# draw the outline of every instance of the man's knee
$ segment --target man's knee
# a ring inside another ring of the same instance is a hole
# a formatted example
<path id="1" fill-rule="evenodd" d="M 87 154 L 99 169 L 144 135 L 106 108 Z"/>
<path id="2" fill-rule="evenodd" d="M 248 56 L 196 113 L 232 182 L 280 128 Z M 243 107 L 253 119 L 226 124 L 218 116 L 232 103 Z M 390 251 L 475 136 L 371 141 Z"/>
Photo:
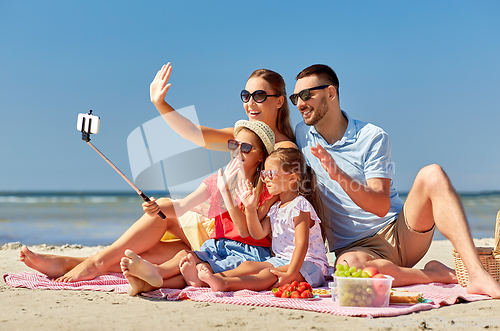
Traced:
<path id="1" fill-rule="evenodd" d="M 350 266 L 354 266 L 357 268 L 362 268 L 366 267 L 366 263 L 374 258 L 367 253 L 363 251 L 350 251 L 348 252 L 343 253 L 338 257 L 337 258 L 335 264 L 347 264 Z"/>
<path id="2" fill-rule="evenodd" d="M 436 189 L 440 190 L 451 187 L 451 184 L 448 177 L 446 173 L 441 166 L 436 164 L 432 164 L 425 167 L 420 170 L 415 181 L 415 184 L 422 188 L 430 191 L 434 193 Z"/>

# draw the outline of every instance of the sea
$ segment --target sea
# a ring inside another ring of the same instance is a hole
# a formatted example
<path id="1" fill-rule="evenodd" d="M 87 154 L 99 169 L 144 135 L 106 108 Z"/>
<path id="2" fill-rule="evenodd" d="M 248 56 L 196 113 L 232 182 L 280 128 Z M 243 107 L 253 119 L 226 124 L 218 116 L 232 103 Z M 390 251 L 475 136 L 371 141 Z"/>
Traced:
<path id="1" fill-rule="evenodd" d="M 56 245 L 74 244 L 87 246 L 108 245 L 112 243 L 132 225 L 144 213 L 141 206 L 142 200 L 136 193 L 105 192 L 0 192 L 0 246 L 9 243 L 17 242 L 28 245 L 37 245 L 41 244 Z M 496 215 L 500 208 L 500 192 L 489 192 L 487 193 L 476 193 L 460 194 L 461 200 L 464 206 L 473 238 L 493 238 Z M 441 240 L 446 238 L 437 230 L 434 235 L 434 240 Z M 171 198 L 180 198 L 186 195 L 184 193 L 172 194 Z M 401 198 L 405 200 L 406 194 L 401 194 Z"/>

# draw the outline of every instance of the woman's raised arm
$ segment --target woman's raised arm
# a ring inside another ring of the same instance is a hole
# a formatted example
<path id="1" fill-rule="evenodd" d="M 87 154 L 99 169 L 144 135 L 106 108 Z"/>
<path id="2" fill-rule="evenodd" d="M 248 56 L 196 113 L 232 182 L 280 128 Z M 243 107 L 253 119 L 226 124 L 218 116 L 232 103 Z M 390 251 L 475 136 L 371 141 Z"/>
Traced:
<path id="1" fill-rule="evenodd" d="M 168 81 L 172 70 L 171 64 L 167 62 L 157 73 L 150 86 L 150 95 L 151 101 L 155 106 L 164 119 L 171 128 L 184 138 L 189 140 L 198 145 L 210 149 L 227 151 L 226 143 L 228 139 L 233 139 L 233 128 L 216 129 L 193 124 L 190 120 L 181 115 L 164 100 L 171 85 Z"/>

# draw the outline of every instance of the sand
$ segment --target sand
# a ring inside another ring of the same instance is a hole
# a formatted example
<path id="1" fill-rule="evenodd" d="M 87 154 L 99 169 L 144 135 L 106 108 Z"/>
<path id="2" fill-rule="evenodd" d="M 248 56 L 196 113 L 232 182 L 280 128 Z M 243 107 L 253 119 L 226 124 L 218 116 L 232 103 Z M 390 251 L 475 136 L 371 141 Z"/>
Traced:
<path id="1" fill-rule="evenodd" d="M 186 301 L 176 301 L 156 300 L 139 297 L 131 297 L 126 294 L 108 293 L 89 291 L 69 291 L 35 290 L 20 288 L 11 288 L 1 279 L 0 284 L 0 330 L 142 330 L 146 329 L 157 330 L 165 329 L 178 330 L 225 330 L 229 329 L 248 330 L 266 330 L 289 329 L 312 330 L 366 329 L 381 330 L 388 326 L 392 326 L 391 330 L 422 330 L 416 324 L 427 320 L 427 327 L 435 330 L 448 329 L 456 329 L 462 325 L 449 326 L 445 320 L 469 321 L 469 329 L 475 321 L 479 330 L 489 323 L 491 328 L 500 329 L 500 300 L 490 300 L 459 304 L 397 317 L 368 320 L 363 317 L 348 317 L 303 311 L 278 308 L 267 308 Z M 31 269 L 18 260 L 18 244 L 7 244 L 0 248 L 0 273 L 30 271 Z M 453 268 L 452 246 L 449 241 L 434 241 L 428 253 L 416 267 L 423 267 L 428 260 L 436 259 Z M 41 245 L 29 247 L 34 251 L 77 256 L 88 256 L 102 249 L 103 247 L 64 246 L 60 247 Z M 476 246 L 493 246 L 493 239 L 476 240 Z"/>

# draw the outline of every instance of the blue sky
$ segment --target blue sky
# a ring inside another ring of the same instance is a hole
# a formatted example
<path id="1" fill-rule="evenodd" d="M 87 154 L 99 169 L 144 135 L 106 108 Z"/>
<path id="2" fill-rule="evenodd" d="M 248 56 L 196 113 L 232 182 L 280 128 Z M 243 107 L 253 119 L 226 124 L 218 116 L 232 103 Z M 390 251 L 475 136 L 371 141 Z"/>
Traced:
<path id="1" fill-rule="evenodd" d="M 295 74 L 313 63 L 326 63 L 339 75 L 341 106 L 351 117 L 381 126 L 391 137 L 396 168 L 395 187 L 400 191 L 408 191 L 419 169 L 431 163 L 441 164 L 459 191 L 468 192 L 500 190 L 500 111 L 500 42 L 500 3 L 496 1 L 342 1 L 295 2 L 163 1 L 140 2 L 132 1 L 44 1 L 0 2 L 0 112 L 2 116 L 0 134 L 0 191 L 54 190 L 75 191 L 130 191 L 128 185 L 92 150 L 81 141 L 76 126 L 77 114 L 91 109 L 101 117 L 101 131 L 91 141 L 126 174 L 131 175 L 127 152 L 127 137 L 137 127 L 159 115 L 149 99 L 149 84 L 162 64 L 172 61 L 173 71 L 167 101 L 176 108 L 194 105 L 201 124 L 220 128 L 231 126 L 245 115 L 239 95 L 250 73 L 259 68 L 271 68 L 284 76 L 289 94 L 293 91 Z M 297 109 L 291 105 L 293 124 L 301 120 Z"/>

